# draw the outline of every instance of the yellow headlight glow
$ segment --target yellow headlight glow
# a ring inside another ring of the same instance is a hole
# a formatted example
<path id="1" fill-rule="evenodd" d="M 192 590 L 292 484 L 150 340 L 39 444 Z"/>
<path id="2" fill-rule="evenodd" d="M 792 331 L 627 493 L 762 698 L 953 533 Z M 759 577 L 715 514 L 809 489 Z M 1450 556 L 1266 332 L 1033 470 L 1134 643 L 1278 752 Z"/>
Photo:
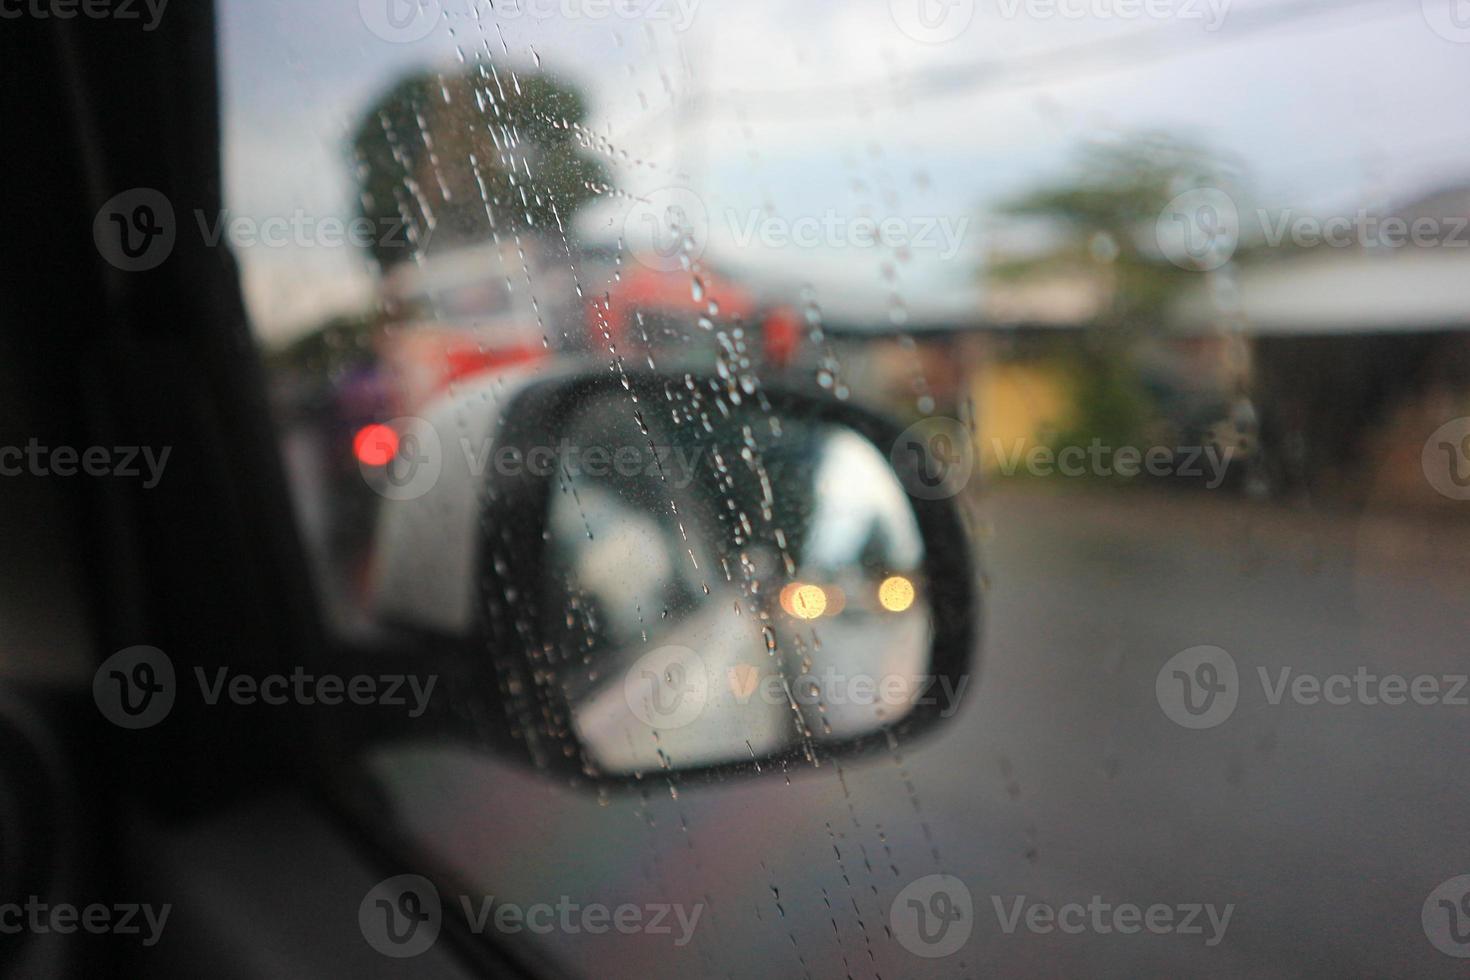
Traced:
<path id="1" fill-rule="evenodd" d="M 878 587 L 878 599 L 883 608 L 891 612 L 901 612 L 910 608 L 914 602 L 916 593 L 912 582 L 904 576 L 896 575 L 885 579 Z"/>
<path id="2" fill-rule="evenodd" d="M 826 593 L 821 587 L 807 583 L 790 583 L 781 590 L 780 597 L 781 606 L 788 614 L 798 619 L 813 620 L 823 615 L 828 605 Z"/>

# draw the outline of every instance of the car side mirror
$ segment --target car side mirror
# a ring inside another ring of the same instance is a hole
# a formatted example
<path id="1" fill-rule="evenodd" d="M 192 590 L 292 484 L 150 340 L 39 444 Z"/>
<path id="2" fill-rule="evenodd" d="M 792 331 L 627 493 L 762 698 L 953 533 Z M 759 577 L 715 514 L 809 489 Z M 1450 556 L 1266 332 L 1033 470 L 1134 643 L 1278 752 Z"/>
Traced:
<path id="1" fill-rule="evenodd" d="M 979 628 L 977 576 L 964 521 L 952 496 L 934 492 L 934 460 L 923 440 L 901 440 L 897 427 L 844 401 L 773 390 L 743 391 L 725 379 L 649 375 L 534 379 L 509 395 L 503 384 L 464 389 L 412 425 L 400 443 L 436 446 L 442 465 L 427 492 L 383 503 L 377 560 L 380 615 L 461 640 L 461 668 L 449 687 L 453 717 L 476 720 L 463 734 L 547 771 L 611 783 L 663 771 L 769 771 L 883 746 L 932 728 L 957 710 Z"/>

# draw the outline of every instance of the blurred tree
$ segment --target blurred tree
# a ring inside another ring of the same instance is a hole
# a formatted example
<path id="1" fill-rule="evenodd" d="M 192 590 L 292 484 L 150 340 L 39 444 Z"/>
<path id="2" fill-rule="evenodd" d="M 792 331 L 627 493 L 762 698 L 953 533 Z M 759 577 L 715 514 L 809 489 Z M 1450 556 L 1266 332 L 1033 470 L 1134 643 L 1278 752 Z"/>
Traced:
<path id="1" fill-rule="evenodd" d="M 1166 134 L 1147 132 L 1085 145 L 1079 153 L 1072 172 L 1058 180 L 1038 186 L 1002 206 L 1001 215 L 1042 221 L 1059 234 L 1055 248 L 1023 257 L 1000 257 L 986 272 L 992 280 L 1002 282 L 1062 274 L 1095 275 L 1106 279 L 1108 302 L 1098 315 L 1098 324 L 1116 332 L 1160 326 L 1168 307 L 1185 287 L 1199 282 L 1198 273 L 1171 264 L 1160 252 L 1154 239 L 1156 222 L 1174 197 L 1196 187 L 1230 188 L 1236 184 L 1237 166 L 1200 146 Z"/>
<path id="2" fill-rule="evenodd" d="M 1055 446 L 1085 445 L 1095 437 L 1116 446 L 1138 442 L 1156 407 L 1133 362 L 1133 350 L 1140 336 L 1163 329 L 1169 309 L 1185 289 L 1200 284 L 1200 273 L 1173 265 L 1159 250 L 1155 228 L 1168 203 L 1180 193 L 1199 187 L 1231 188 L 1238 168 L 1204 148 L 1166 134 L 1145 132 L 1084 145 L 1068 174 L 1023 193 L 1000 207 L 1001 215 L 1039 228 L 1045 246 L 1026 253 L 994 256 L 984 272 L 992 288 L 1039 283 L 1097 298 L 1088 323 L 1087 344 L 1070 363 L 1075 415 L 1056 436 Z"/>
<path id="3" fill-rule="evenodd" d="M 576 137 L 576 128 L 586 117 L 587 107 L 581 92 L 545 73 L 494 73 L 480 65 L 457 74 L 423 73 L 403 78 L 365 112 L 353 136 L 361 210 L 376 230 L 371 252 L 384 268 L 412 257 L 415 251 L 438 250 L 490 240 L 494 234 L 526 233 L 555 235 L 608 178 L 602 163 L 586 154 Z"/>

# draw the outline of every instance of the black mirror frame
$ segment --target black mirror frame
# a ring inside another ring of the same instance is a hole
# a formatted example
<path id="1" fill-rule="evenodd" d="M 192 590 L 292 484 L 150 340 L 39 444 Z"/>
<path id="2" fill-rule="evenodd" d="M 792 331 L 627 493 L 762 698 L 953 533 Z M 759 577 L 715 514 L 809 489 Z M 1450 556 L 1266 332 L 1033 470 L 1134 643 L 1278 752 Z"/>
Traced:
<path id="1" fill-rule="evenodd" d="M 477 558 L 477 631 L 496 645 L 520 645 L 529 657 L 535 644 L 537 612 L 528 599 L 507 610 L 505 587 L 525 592 L 525 581 L 540 581 L 551 496 L 546 487 L 551 477 L 526 474 L 498 479 L 494 488 L 482 496 L 481 523 L 487 532 Z M 921 696 L 948 682 L 946 690 L 959 692 L 962 679 L 973 676 L 972 659 L 981 637 L 982 603 L 971 532 L 956 499 L 925 499 L 908 494 L 925 547 L 924 568 L 932 607 L 929 681 Z M 589 399 L 605 393 L 632 393 L 649 410 L 664 404 L 666 385 L 685 385 L 685 378 L 650 372 L 610 373 L 538 380 L 519 393 L 503 415 L 495 441 L 518 446 L 553 445 L 575 410 Z M 613 775 L 598 772 L 586 759 L 568 759 L 562 742 L 545 746 L 526 745 L 535 768 L 572 776 L 573 783 L 609 791 L 638 785 L 646 779 L 674 772 L 681 783 L 701 782 L 774 770 L 788 773 L 808 768 L 806 746 L 799 744 L 767 756 L 693 767 Z M 766 387 L 749 396 L 778 414 L 825 420 L 853 429 L 874 444 L 893 465 L 890 451 L 902 430 L 879 415 L 832 396 L 820 397 L 783 387 Z M 889 724 L 850 739 L 811 743 L 819 761 L 871 755 L 932 732 L 947 718 L 946 705 L 922 696 L 911 712 Z M 511 682 L 535 692 L 535 665 L 526 659 L 517 678 L 494 677 L 504 697 Z M 516 582 L 503 581 L 496 567 L 496 552 L 516 556 Z M 728 393 L 728 382 L 695 374 L 694 381 L 710 394 Z M 914 486 L 921 460 L 915 456 L 899 477 L 905 487 Z M 539 712 L 549 708 L 569 714 L 564 700 L 553 704 L 532 704 Z M 574 740 L 569 717 L 564 717 L 565 739 Z"/>

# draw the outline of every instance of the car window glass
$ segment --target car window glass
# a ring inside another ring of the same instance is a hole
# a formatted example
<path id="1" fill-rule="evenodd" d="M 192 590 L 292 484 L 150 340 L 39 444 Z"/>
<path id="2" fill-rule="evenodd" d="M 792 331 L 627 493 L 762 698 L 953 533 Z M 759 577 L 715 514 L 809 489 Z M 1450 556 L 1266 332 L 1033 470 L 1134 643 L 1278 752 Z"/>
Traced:
<path id="1" fill-rule="evenodd" d="M 1455 3 L 1099 2 L 429 0 L 267 5 L 220 4 L 227 214 L 180 219 L 223 230 L 268 367 L 275 424 L 325 612 L 341 637 L 466 636 L 483 612 L 493 621 L 467 667 L 519 708 L 467 718 L 484 740 L 442 738 L 437 716 L 351 760 L 430 877 L 520 905 L 668 906 L 671 932 L 562 925 L 516 935 L 576 975 L 827 976 L 1120 975 L 1447 974 L 1470 941 L 1470 856 L 1453 832 L 1463 807 L 1453 752 L 1460 736 L 1470 418 L 1470 151 L 1463 108 L 1470 36 Z M 774 643 L 788 673 L 906 674 L 927 639 L 925 545 L 888 463 L 892 449 L 798 416 L 774 432 L 767 401 L 785 389 L 860 408 L 925 433 L 924 446 L 968 474 L 945 491 L 969 521 L 983 630 L 953 716 L 921 741 L 891 737 L 859 759 L 823 749 L 873 718 L 870 707 L 737 697 Z M 609 682 L 663 643 L 719 650 L 716 686 L 752 757 L 798 730 L 808 756 L 759 774 L 694 782 L 680 771 L 719 752 L 691 730 L 656 743 L 607 720 Z M 547 559 L 534 577 L 504 572 L 530 546 L 490 518 L 531 461 L 496 458 L 502 414 L 537 383 L 577 373 L 599 380 L 567 408 L 566 437 L 650 453 L 598 480 L 552 453 Z M 536 738 L 549 725 L 578 735 L 588 760 L 639 772 L 623 791 L 590 792 L 487 750 L 497 732 L 544 756 L 570 743 Z M 584 667 L 553 718 L 524 690 L 567 663 Z M 553 638 L 537 650 L 509 652 L 528 629 Z M 775 642 L 752 611 L 787 617 Z"/>

